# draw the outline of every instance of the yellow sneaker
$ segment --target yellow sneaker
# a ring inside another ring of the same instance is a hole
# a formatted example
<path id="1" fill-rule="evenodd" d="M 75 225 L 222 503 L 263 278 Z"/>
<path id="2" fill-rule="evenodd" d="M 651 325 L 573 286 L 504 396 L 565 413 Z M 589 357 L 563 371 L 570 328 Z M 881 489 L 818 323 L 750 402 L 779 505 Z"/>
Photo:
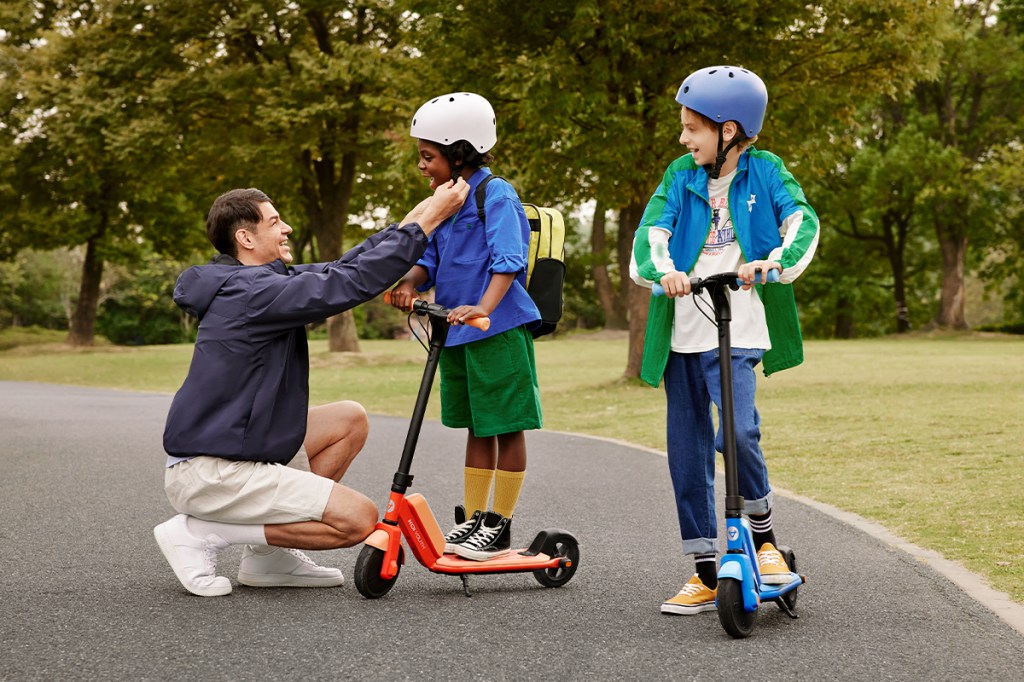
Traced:
<path id="1" fill-rule="evenodd" d="M 770 543 L 765 543 L 759 550 L 757 554 L 758 567 L 762 583 L 772 585 L 783 585 L 789 583 L 791 579 L 790 571 L 781 553 Z"/>
<path id="2" fill-rule="evenodd" d="M 685 584 L 678 594 L 662 603 L 660 611 L 667 614 L 691 615 L 716 609 L 716 601 L 717 589 L 711 590 L 704 585 L 696 573 L 692 578 Z"/>

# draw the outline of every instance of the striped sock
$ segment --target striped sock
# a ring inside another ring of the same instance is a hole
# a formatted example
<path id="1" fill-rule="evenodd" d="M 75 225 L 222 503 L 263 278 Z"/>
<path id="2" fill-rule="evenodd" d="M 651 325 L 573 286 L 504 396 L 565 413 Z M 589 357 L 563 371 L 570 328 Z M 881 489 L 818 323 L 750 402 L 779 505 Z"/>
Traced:
<path id="1" fill-rule="evenodd" d="M 700 553 L 695 555 L 695 560 L 696 572 L 702 583 L 711 590 L 717 589 L 717 557 L 715 552 L 711 553 Z"/>
<path id="2" fill-rule="evenodd" d="M 765 543 L 770 543 L 777 548 L 777 542 L 773 531 L 772 516 L 770 508 L 764 515 L 748 515 L 748 519 L 750 524 L 754 540 L 755 550 L 759 550 Z"/>

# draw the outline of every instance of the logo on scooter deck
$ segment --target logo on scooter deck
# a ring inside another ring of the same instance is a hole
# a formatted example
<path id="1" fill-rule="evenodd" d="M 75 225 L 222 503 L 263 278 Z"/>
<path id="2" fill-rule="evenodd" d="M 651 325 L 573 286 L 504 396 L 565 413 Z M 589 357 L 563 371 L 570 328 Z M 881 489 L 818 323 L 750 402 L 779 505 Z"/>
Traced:
<path id="1" fill-rule="evenodd" d="M 428 549 L 427 543 L 414 521 L 410 519 L 407 523 L 413 538 L 421 549 L 425 551 Z"/>
<path id="2" fill-rule="evenodd" d="M 734 527 L 728 527 L 728 539 L 731 541 L 736 541 L 739 537 L 739 533 L 738 528 Z"/>

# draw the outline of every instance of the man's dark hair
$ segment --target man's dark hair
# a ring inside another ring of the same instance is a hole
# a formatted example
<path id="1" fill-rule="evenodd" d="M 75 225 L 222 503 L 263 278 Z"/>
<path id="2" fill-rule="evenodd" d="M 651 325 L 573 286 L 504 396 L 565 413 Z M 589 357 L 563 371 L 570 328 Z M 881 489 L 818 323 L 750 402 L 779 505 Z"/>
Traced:
<path id="1" fill-rule="evenodd" d="M 274 203 L 263 191 L 253 188 L 247 189 L 235 189 L 221 195 L 215 200 L 208 213 L 206 221 L 207 236 L 214 247 L 222 254 L 237 257 L 237 247 L 234 237 L 235 232 L 241 228 L 254 229 L 262 219 L 259 203 Z"/>

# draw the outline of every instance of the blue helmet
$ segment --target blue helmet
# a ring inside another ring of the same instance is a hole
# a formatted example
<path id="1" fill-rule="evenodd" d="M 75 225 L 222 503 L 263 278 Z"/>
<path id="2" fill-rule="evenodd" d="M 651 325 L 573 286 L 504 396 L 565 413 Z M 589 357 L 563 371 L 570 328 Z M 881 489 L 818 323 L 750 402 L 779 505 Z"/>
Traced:
<path id="1" fill-rule="evenodd" d="M 767 90 L 763 81 L 755 73 L 740 67 L 723 65 L 704 68 L 694 72 L 685 79 L 679 89 L 675 99 L 678 103 L 707 117 L 718 124 L 731 120 L 737 121 L 747 137 L 755 137 L 761 130 L 768 100 Z"/>

